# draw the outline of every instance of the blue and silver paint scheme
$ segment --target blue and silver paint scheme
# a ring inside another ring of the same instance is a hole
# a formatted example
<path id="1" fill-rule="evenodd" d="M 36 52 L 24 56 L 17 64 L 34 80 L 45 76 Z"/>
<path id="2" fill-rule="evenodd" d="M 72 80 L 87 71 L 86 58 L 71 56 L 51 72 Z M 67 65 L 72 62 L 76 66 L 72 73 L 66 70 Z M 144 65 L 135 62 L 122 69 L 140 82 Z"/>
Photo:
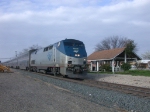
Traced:
<path id="1" fill-rule="evenodd" d="M 72 39 L 67 39 L 60 41 L 52 45 L 50 45 L 42 49 L 36 51 L 32 53 L 31 52 L 31 57 L 30 61 L 31 69 L 35 70 L 36 68 L 36 71 L 42 70 L 46 72 L 51 72 L 55 74 L 57 74 L 58 73 L 64 75 L 62 76 L 66 76 L 76 78 L 82 78 L 82 76 L 85 76 L 87 72 L 86 68 L 87 54 L 86 52 L 84 43 L 78 40 Z"/>
<path id="2" fill-rule="evenodd" d="M 82 76 L 85 76 L 87 72 L 86 67 L 87 54 L 86 52 L 84 43 L 80 41 L 72 39 L 68 39 L 64 40 L 58 43 L 57 48 L 58 51 L 62 53 L 62 56 L 63 54 L 65 58 L 63 60 L 67 61 L 65 63 L 66 75 L 70 77 L 78 78 L 82 78 Z"/>

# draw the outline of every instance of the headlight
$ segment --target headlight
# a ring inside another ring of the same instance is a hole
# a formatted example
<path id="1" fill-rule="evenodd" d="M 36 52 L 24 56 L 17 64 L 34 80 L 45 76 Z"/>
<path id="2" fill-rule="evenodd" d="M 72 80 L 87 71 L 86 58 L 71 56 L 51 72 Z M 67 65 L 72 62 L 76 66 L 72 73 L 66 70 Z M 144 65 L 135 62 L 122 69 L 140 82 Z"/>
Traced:
<path id="1" fill-rule="evenodd" d="M 79 57 L 80 55 L 81 54 L 76 54 L 74 55 Z"/>

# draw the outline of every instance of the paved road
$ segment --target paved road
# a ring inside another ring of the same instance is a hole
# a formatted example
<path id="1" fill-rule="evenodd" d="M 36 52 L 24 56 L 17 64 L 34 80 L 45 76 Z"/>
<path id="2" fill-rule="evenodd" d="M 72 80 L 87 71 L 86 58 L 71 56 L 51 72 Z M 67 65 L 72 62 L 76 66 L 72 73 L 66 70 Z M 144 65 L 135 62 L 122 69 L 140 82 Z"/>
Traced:
<path id="1" fill-rule="evenodd" d="M 46 83 L 42 81 L 35 79 L 32 78 L 28 76 L 24 76 L 19 73 L 20 72 L 16 72 L 14 73 L 0 73 L 0 111 L 3 112 L 114 112 L 114 109 L 113 109 L 96 104 L 88 100 L 83 96 L 76 94 L 75 94 L 70 91 L 53 85 L 49 83 Z"/>

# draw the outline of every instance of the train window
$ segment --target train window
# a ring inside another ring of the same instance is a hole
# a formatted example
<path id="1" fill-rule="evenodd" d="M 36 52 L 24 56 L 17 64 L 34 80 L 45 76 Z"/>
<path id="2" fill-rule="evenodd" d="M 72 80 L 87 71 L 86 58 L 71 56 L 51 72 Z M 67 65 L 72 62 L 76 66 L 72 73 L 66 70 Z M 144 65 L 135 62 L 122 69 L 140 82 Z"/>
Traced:
<path id="1" fill-rule="evenodd" d="M 31 64 L 35 64 L 35 60 L 31 60 Z"/>
<path id="2" fill-rule="evenodd" d="M 48 51 L 48 47 L 46 47 L 45 49 L 44 47 L 44 52 L 47 51 Z"/>
<path id="3" fill-rule="evenodd" d="M 79 46 L 80 47 L 84 45 L 81 43 L 75 43 L 75 46 Z"/>
<path id="4" fill-rule="evenodd" d="M 68 42 L 64 42 L 64 45 L 67 46 L 73 46 L 73 43 Z"/>
<path id="5" fill-rule="evenodd" d="M 67 46 L 74 46 L 79 47 L 84 46 L 83 43 L 76 43 L 64 42 L 64 45 Z"/>
<path id="6" fill-rule="evenodd" d="M 58 48 L 60 46 L 60 42 L 58 42 Z"/>
<path id="7" fill-rule="evenodd" d="M 38 51 L 35 51 L 35 55 L 37 52 Z"/>
<path id="8" fill-rule="evenodd" d="M 48 50 L 49 48 L 49 50 L 53 48 L 53 46 L 49 46 Z"/>

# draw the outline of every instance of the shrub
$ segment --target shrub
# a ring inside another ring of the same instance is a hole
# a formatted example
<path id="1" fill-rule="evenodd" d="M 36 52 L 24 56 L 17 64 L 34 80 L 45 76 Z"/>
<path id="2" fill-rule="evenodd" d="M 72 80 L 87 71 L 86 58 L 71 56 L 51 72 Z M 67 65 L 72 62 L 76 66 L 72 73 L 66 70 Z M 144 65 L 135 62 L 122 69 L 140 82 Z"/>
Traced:
<path id="1" fill-rule="evenodd" d="M 123 63 L 121 66 L 121 67 L 124 71 L 128 71 L 131 67 L 132 66 L 128 63 Z"/>
<path id="2" fill-rule="evenodd" d="M 101 69 L 104 70 L 105 68 L 105 71 L 110 71 L 111 70 L 111 66 L 109 64 L 105 64 L 101 66 Z"/>

